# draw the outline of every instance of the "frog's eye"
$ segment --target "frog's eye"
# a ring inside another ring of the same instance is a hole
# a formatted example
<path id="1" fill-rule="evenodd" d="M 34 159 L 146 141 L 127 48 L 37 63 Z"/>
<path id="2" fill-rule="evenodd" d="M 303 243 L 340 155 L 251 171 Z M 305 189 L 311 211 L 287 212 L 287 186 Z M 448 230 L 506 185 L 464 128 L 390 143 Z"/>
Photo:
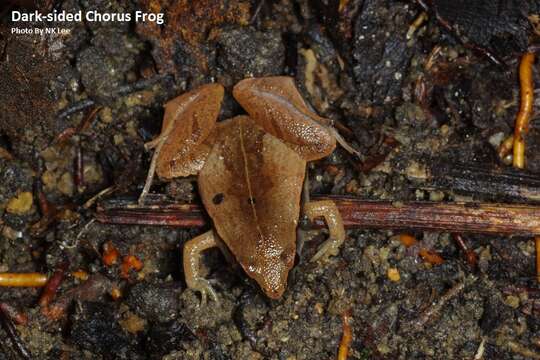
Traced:
<path id="1" fill-rule="evenodd" d="M 291 251 L 287 249 L 286 249 L 281 253 L 280 258 L 280 259 L 284 264 L 288 264 L 294 261 L 295 253 L 294 251 Z"/>
<path id="2" fill-rule="evenodd" d="M 223 202 L 224 198 L 224 194 L 222 193 L 217 193 L 212 199 L 213 204 L 218 205 Z"/>

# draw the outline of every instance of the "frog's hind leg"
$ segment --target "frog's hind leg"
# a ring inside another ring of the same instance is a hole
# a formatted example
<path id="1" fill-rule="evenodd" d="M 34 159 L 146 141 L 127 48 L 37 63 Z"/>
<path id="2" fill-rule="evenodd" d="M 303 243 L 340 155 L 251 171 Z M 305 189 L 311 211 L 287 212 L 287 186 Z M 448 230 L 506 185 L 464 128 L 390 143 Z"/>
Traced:
<path id="1" fill-rule="evenodd" d="M 155 149 L 143 190 L 139 198 L 139 204 L 144 204 L 144 200 L 150 189 L 156 171 L 161 178 L 169 179 L 175 177 L 182 177 L 196 174 L 201 168 L 209 149 L 202 144 L 208 140 L 215 126 L 220 109 L 224 91 L 223 85 L 218 84 L 207 84 L 175 98 L 166 103 L 161 132 L 157 138 L 145 144 L 146 150 Z"/>
<path id="2" fill-rule="evenodd" d="M 205 306 L 208 294 L 217 304 L 219 302 L 215 291 L 211 286 L 209 281 L 200 275 L 200 260 L 202 253 L 206 250 L 214 247 L 218 247 L 218 245 L 214 232 L 211 230 L 186 242 L 183 249 L 183 264 L 186 283 L 189 289 L 200 292 L 201 296 L 201 306 Z"/>
<path id="3" fill-rule="evenodd" d="M 312 257 L 311 261 L 316 261 L 320 259 L 325 259 L 330 256 L 334 256 L 338 254 L 339 248 L 345 239 L 345 231 L 341 215 L 335 203 L 330 200 L 322 200 L 320 201 L 315 201 L 305 204 L 304 212 L 312 222 L 316 217 L 323 217 L 329 229 L 329 238 L 321 245 L 316 254 Z"/>

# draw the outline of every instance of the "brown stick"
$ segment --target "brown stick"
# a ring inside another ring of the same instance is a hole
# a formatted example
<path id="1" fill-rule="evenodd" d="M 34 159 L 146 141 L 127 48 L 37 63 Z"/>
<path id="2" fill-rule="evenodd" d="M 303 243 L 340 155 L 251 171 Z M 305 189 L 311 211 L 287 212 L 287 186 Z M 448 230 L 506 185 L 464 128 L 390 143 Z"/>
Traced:
<path id="1" fill-rule="evenodd" d="M 378 201 L 368 201 L 342 196 L 333 197 L 313 197 L 314 200 L 329 199 L 335 201 L 342 215 L 346 228 L 400 229 L 410 229 L 467 233 L 476 233 L 518 235 L 526 236 L 540 234 L 540 206 L 509 204 L 475 203 L 398 202 Z M 96 218 L 100 223 L 120 224 L 156 225 L 182 227 L 202 227 L 208 224 L 208 219 L 200 206 L 193 204 L 157 204 L 145 206 L 138 206 L 132 201 L 128 202 L 115 200 L 98 206 Z M 323 227 L 324 223 L 321 218 L 315 221 L 314 227 Z"/>
<path id="2" fill-rule="evenodd" d="M 349 352 L 349 349 L 353 339 L 352 338 L 351 318 L 352 318 L 350 309 L 347 309 L 342 315 L 343 329 L 343 333 L 340 344 L 339 344 L 337 360 L 347 360 Z"/>
<path id="3" fill-rule="evenodd" d="M 423 330 L 427 323 L 434 320 L 436 317 L 440 316 L 441 311 L 448 302 L 449 301 L 457 296 L 469 285 L 476 281 L 476 278 L 473 276 L 469 276 L 462 281 L 456 284 L 440 297 L 438 301 L 425 310 L 418 318 L 406 325 L 409 326 L 403 326 L 403 329 L 411 328 L 416 331 L 420 331 Z"/>
<path id="4" fill-rule="evenodd" d="M 420 179 L 422 183 L 418 186 L 426 188 L 434 188 L 448 192 L 485 199 L 489 201 L 514 202 L 534 202 L 536 203 L 540 201 L 540 177 L 535 173 L 519 169 L 511 168 L 498 168 L 486 167 L 475 164 L 458 164 L 442 159 L 437 159 L 430 163 L 427 170 L 426 179 Z"/>
<path id="5" fill-rule="evenodd" d="M 58 298 L 55 302 L 51 303 L 47 310 L 45 315 L 50 319 L 57 320 L 64 316 L 69 306 L 73 300 L 86 301 L 96 301 L 111 288 L 111 281 L 104 276 L 99 274 L 94 274 L 80 285 L 67 291 Z"/>
<path id="6" fill-rule="evenodd" d="M 39 300 L 39 304 L 43 310 L 41 311 L 46 311 L 49 305 L 54 298 L 64 278 L 65 273 L 69 266 L 69 261 L 64 261 L 58 265 L 54 273 L 47 283 L 45 287 Z"/>
<path id="7" fill-rule="evenodd" d="M 9 317 L 4 311 L 5 310 L 0 309 L 0 327 L 2 327 L 7 334 L 11 341 L 13 346 L 18 353 L 22 359 L 28 360 L 33 358 L 31 354 L 27 349 L 25 345 L 19 335 L 12 321 Z"/>
<path id="8" fill-rule="evenodd" d="M 5 302 L 0 302 L 0 311 L 12 321 L 18 325 L 26 325 L 28 322 L 28 318 L 26 314 L 22 312 L 17 308 Z"/>

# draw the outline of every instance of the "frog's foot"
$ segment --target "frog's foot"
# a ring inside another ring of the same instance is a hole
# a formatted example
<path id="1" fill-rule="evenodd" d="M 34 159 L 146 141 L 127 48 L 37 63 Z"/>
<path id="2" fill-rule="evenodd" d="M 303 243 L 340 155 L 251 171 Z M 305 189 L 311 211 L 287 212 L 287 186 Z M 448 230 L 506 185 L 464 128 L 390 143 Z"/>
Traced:
<path id="1" fill-rule="evenodd" d="M 330 256 L 334 256 L 338 255 L 340 247 L 344 241 L 344 239 L 338 239 L 330 238 L 323 243 L 319 248 L 317 252 L 310 260 L 311 262 L 315 262 L 319 260 L 326 261 Z"/>
<path id="2" fill-rule="evenodd" d="M 345 150 L 351 154 L 356 156 L 360 159 L 362 159 L 362 156 L 359 151 L 358 151 L 345 140 L 334 127 L 330 126 L 328 128 L 329 130 L 335 138 L 336 140 Z"/>
<path id="3" fill-rule="evenodd" d="M 340 214 L 334 202 L 329 200 L 318 201 L 310 202 L 305 205 L 304 212 L 312 222 L 316 217 L 323 217 L 327 224 L 329 231 L 329 239 L 324 242 L 318 250 L 316 254 L 311 258 L 311 261 L 325 260 L 330 256 L 334 256 L 338 254 L 341 245 L 345 239 L 345 232 L 343 222 Z"/>
<path id="4" fill-rule="evenodd" d="M 157 148 L 167 137 L 163 135 L 161 135 L 150 141 L 145 143 L 144 146 L 145 150 L 149 151 L 149 150 Z"/>
<path id="5" fill-rule="evenodd" d="M 201 293 L 201 307 L 206 305 L 208 295 L 217 303 L 219 303 L 217 295 L 215 291 L 208 280 L 200 276 L 200 268 L 199 264 L 202 252 L 217 245 L 214 232 L 211 230 L 192 239 L 184 244 L 183 262 L 185 278 L 188 288 Z"/>
<path id="6" fill-rule="evenodd" d="M 215 303 L 220 304 L 219 300 L 215 291 L 208 280 L 203 278 L 199 278 L 192 280 L 194 282 L 189 286 L 191 290 L 199 292 L 201 296 L 201 300 L 200 307 L 206 307 L 208 295 Z"/>

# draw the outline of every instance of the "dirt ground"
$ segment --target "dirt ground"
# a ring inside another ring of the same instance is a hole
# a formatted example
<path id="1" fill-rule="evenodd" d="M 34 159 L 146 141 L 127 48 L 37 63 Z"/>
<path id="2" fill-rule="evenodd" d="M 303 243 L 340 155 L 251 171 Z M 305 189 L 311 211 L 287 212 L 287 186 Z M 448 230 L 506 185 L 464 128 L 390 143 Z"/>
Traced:
<path id="1" fill-rule="evenodd" d="M 351 229 L 339 254 L 323 264 L 308 261 L 326 237 L 325 231 L 309 230 L 304 235 L 315 240 L 302 246 L 283 298 L 270 301 L 244 273 L 217 250 L 210 250 L 204 260 L 204 273 L 217 291 L 221 303 L 199 307 L 200 295 L 186 288 L 181 264 L 183 244 L 207 228 L 103 224 L 96 221 L 96 205 L 88 202 L 104 189 L 112 188 L 96 202 L 136 197 L 142 189 L 152 155 L 143 146 L 160 132 L 165 101 L 205 83 L 218 82 L 227 88 L 219 120 L 244 113 L 231 94 L 232 86 L 245 77 L 292 75 L 301 93 L 319 115 L 333 119 L 342 136 L 363 155 L 359 158 L 338 147 L 330 157 L 308 164 L 310 193 L 314 195 L 347 195 L 372 200 L 394 200 L 536 202 L 531 198 L 460 188 L 436 179 L 442 168 L 510 169 L 507 161 L 496 154 L 502 141 L 512 134 L 519 103 L 518 63 L 522 53 L 535 44 L 539 7 L 535 1 L 432 1 L 426 21 L 413 30 L 411 26 L 424 10 L 414 1 L 370 0 L 181 0 L 61 0 L 37 2 L 39 11 L 51 10 L 115 12 L 152 11 L 166 13 L 166 24 L 124 22 L 26 23 L 28 27 L 63 27 L 70 32 L 43 36 L 11 34 L 10 11 L 29 5 L 19 0 L 0 6 L 0 151 L 0 205 L 0 272 L 54 272 L 69 264 L 53 303 L 60 311 L 53 314 L 38 304 L 42 288 L 1 288 L 0 303 L 10 304 L 29 318 L 26 324 L 15 324 L 15 336 L 0 329 L 0 359 L 335 359 L 343 332 L 343 314 L 349 313 L 353 333 L 348 359 L 540 359 L 540 292 L 536 279 L 534 238 L 526 237 L 462 234 L 476 261 L 469 261 L 451 233 Z M 200 203 L 195 177 L 156 183 L 151 190 L 174 202 Z M 527 139 L 527 176 L 534 180 L 540 169 L 540 135 L 537 116 L 533 116 Z M 142 262 L 142 269 L 127 271 L 122 264 L 130 254 Z M 399 238 L 404 232 L 413 235 L 419 242 L 407 248 Z M 418 255 L 423 248 L 443 259 L 430 262 Z M 119 259 L 108 264 L 105 255 L 113 247 Z M 434 176 L 424 176 L 424 168 L 431 168 Z M 534 79 L 538 85 L 540 77 L 534 64 Z"/>

